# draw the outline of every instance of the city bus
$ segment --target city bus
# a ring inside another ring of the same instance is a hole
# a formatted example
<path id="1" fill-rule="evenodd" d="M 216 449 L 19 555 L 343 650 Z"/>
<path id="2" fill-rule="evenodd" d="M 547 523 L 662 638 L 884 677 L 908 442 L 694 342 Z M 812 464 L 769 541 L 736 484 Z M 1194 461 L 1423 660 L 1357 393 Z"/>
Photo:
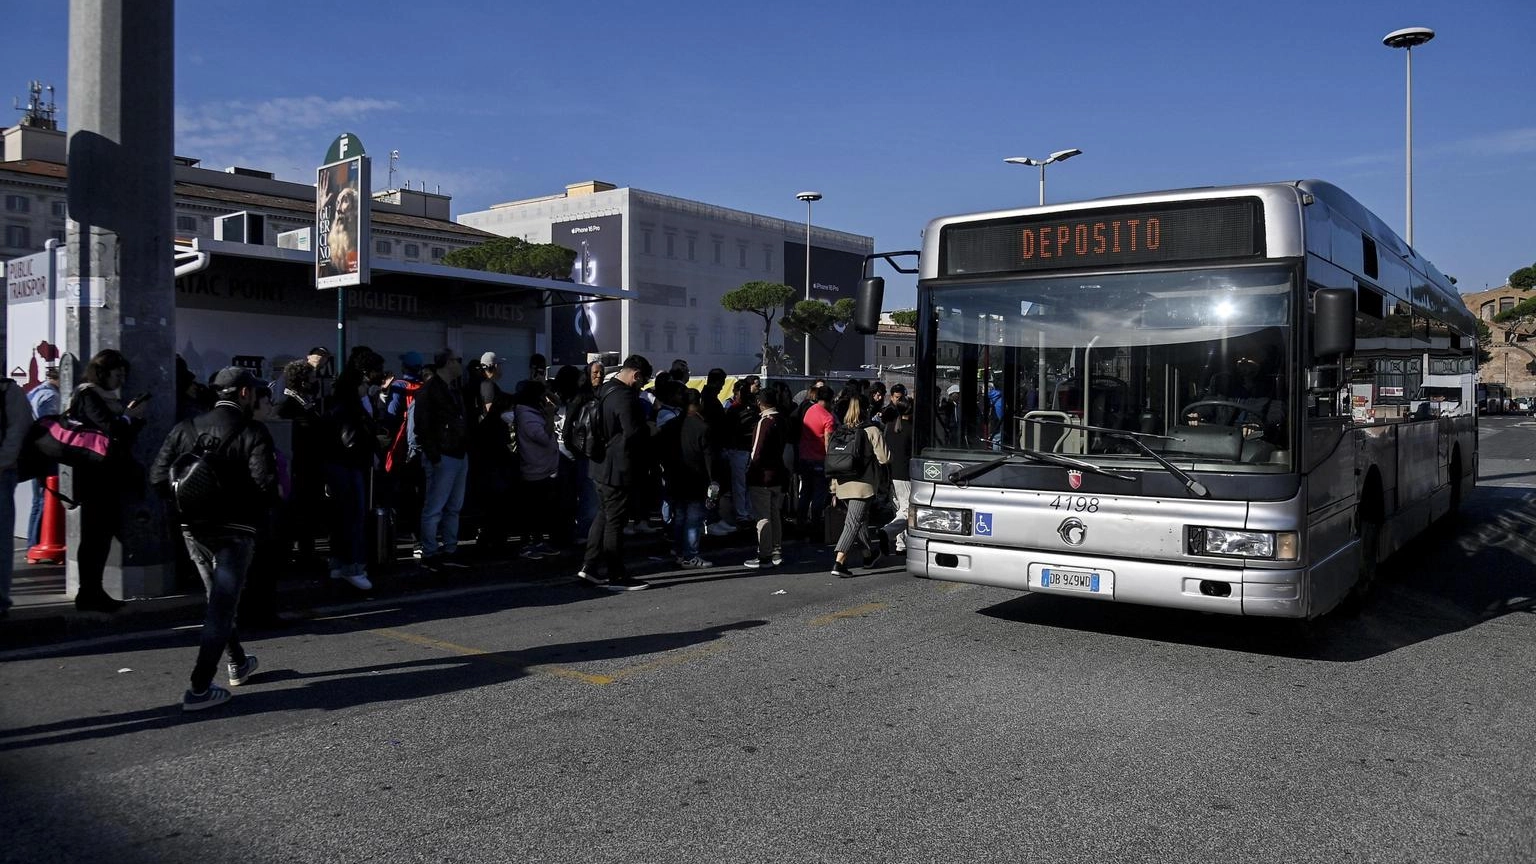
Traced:
<path id="1" fill-rule="evenodd" d="M 914 576 L 1080 598 L 1240 615 L 1311 618 L 1363 601 L 1376 581 L 1378 563 L 1435 523 L 1452 517 L 1475 482 L 1478 447 L 1475 412 L 1438 412 L 1415 405 L 1432 359 L 1439 389 L 1451 374 L 1458 393 L 1471 391 L 1477 325 L 1449 280 L 1353 198 L 1325 181 L 1297 182 L 1160 192 L 941 218 L 928 223 L 921 251 L 870 255 L 858 291 L 857 328 L 875 330 L 885 283 L 873 270 L 881 258 L 918 276 L 916 416 L 906 564 Z M 917 255 L 913 270 L 896 263 L 901 255 Z"/>
<path id="2" fill-rule="evenodd" d="M 1506 413 L 1510 400 L 1510 388 L 1502 383 L 1477 383 L 1476 388 L 1476 402 L 1479 413 L 1493 415 Z"/>

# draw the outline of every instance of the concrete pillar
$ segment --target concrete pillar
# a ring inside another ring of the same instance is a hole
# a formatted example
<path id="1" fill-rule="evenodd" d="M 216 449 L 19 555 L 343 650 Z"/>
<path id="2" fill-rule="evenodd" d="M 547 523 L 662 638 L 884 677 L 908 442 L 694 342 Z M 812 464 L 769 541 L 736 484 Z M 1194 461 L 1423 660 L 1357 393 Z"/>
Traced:
<path id="1" fill-rule="evenodd" d="M 80 302 L 71 304 L 65 321 L 77 350 L 74 364 L 63 364 L 67 386 L 77 383 L 87 361 L 96 352 L 110 347 L 124 352 L 132 366 L 123 397 L 152 391 L 146 423 L 132 454 L 146 469 L 171 426 L 176 400 L 174 382 L 173 174 L 174 0 L 70 0 L 68 88 L 68 264 L 66 285 L 82 285 Z M 109 593 L 123 597 L 164 595 L 174 588 L 174 565 L 167 539 L 163 505 L 142 481 L 122 490 L 123 526 L 107 567 L 104 583 Z M 77 589 L 78 517 L 72 514 L 68 526 L 70 591 Z"/>

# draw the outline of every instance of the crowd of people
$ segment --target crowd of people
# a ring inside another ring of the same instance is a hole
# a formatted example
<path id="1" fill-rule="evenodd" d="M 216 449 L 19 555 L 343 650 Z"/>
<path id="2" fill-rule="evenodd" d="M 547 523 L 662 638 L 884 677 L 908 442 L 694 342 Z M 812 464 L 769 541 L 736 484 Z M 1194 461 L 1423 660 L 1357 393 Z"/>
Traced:
<path id="1" fill-rule="evenodd" d="M 659 373 L 638 354 L 613 371 L 599 362 L 550 370 L 539 354 L 510 389 L 499 356 L 488 351 L 467 365 L 455 351 L 401 354 L 394 370 L 369 347 L 354 347 L 334 375 L 331 351 L 317 346 L 266 381 L 243 367 L 227 367 L 201 383 L 178 357 L 175 426 L 148 472 L 168 506 L 185 572 L 196 571 L 210 599 L 200 652 L 182 707 L 192 711 L 221 703 L 230 694 L 211 682 L 226 651 L 230 685 L 240 685 L 257 667 L 239 643 L 234 624 L 275 624 L 278 574 L 324 572 L 345 590 L 371 591 L 370 566 L 391 564 L 397 539 L 412 539 L 421 572 L 464 566 L 459 543 L 471 537 L 481 557 L 539 559 L 583 552 L 577 577 L 603 589 L 629 591 L 649 587 L 631 573 L 625 543 L 638 535 L 651 535 L 684 570 L 714 567 L 702 554 L 708 535 L 757 542 L 743 567 L 778 567 L 790 537 L 832 546 L 831 573 L 851 577 L 850 555 L 857 547 L 867 568 L 886 552 L 901 552 L 911 450 L 911 404 L 904 387 L 849 379 L 836 394 L 824 379 L 795 394 L 785 383 L 745 375 L 726 394 L 727 372 L 712 368 L 700 385 L 681 358 Z M 120 527 L 123 491 L 140 483 L 130 449 L 143 427 L 149 393 L 127 398 L 130 365 L 123 353 L 106 349 L 92 358 L 70 398 L 58 394 L 56 370 L 24 408 L 25 422 L 50 411 L 107 434 L 113 445 L 103 463 L 75 470 L 73 490 L 80 514 L 77 609 L 112 613 L 124 604 L 102 587 L 107 554 Z M 209 464 L 229 506 L 188 505 L 179 495 L 196 486 L 197 463 Z M 267 421 L 286 420 L 287 441 L 275 441 Z"/>

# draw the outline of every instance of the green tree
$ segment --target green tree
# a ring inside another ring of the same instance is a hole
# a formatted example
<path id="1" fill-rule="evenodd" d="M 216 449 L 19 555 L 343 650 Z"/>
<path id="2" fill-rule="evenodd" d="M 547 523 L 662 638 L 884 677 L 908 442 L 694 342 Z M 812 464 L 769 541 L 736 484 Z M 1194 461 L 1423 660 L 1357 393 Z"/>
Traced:
<path id="1" fill-rule="evenodd" d="M 831 304 L 818 300 L 800 300 L 781 320 L 780 325 L 785 334 L 799 338 L 809 338 L 823 349 L 829 357 L 833 356 L 855 312 L 855 301 L 850 298 L 843 298 Z"/>
<path id="2" fill-rule="evenodd" d="M 1536 308 L 1536 297 L 1531 297 L 1517 304 L 1513 307 L 1497 314 L 1493 318 L 1493 322 L 1505 325 L 1507 329 L 1523 336 L 1529 336 L 1536 333 Z"/>
<path id="3" fill-rule="evenodd" d="M 1509 284 L 1515 288 L 1526 291 L 1536 288 L 1536 263 L 1531 266 L 1521 268 L 1511 273 L 1509 277 Z"/>
<path id="4" fill-rule="evenodd" d="M 577 252 L 558 245 L 530 243 L 517 237 L 495 238 L 479 245 L 455 250 L 443 256 L 444 263 L 450 266 L 514 275 L 551 279 L 569 279 Z"/>
<path id="5" fill-rule="evenodd" d="M 908 310 L 896 310 L 891 313 L 891 318 L 894 323 L 900 326 L 916 328 L 918 313 L 916 309 L 910 309 Z"/>
<path id="6" fill-rule="evenodd" d="M 786 284 L 752 280 L 724 294 L 721 299 L 721 305 L 728 311 L 756 314 L 763 319 L 763 336 L 761 356 L 764 362 L 764 374 L 768 373 L 772 324 L 782 311 L 785 304 L 798 292 Z"/>
<path id="7" fill-rule="evenodd" d="M 1477 356 L 1476 361 L 1478 366 L 1482 366 L 1491 360 L 1492 336 L 1491 329 L 1481 320 L 1477 320 Z"/>

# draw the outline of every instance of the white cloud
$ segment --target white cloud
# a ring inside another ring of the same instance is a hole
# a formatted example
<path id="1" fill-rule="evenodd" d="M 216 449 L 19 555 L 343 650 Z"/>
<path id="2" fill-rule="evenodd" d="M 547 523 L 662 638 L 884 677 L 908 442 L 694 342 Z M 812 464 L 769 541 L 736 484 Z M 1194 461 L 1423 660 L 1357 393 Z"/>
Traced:
<path id="1" fill-rule="evenodd" d="M 401 104 L 391 100 L 348 97 L 329 99 L 318 95 L 253 101 L 237 100 L 177 106 L 175 113 L 176 153 L 202 160 L 209 167 L 237 165 L 271 171 L 289 180 L 312 180 L 312 172 L 330 139 L 348 126 L 376 114 L 401 110 Z"/>

